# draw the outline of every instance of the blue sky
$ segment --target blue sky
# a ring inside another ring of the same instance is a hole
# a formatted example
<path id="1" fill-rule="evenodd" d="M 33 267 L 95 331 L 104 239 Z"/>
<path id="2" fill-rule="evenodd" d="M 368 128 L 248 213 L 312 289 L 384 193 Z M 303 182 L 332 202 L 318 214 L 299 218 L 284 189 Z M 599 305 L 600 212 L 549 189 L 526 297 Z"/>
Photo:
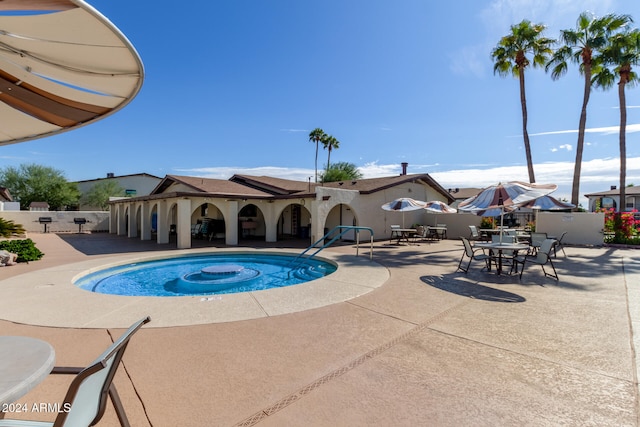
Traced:
<path id="1" fill-rule="evenodd" d="M 511 26 L 525 19 L 548 25 L 547 36 L 556 38 L 560 29 L 573 28 L 580 11 L 589 10 L 596 14 L 629 13 L 640 23 L 640 3 L 616 0 L 464 0 L 456 3 L 421 0 L 326 0 L 321 2 L 237 0 L 191 1 L 188 7 L 160 0 L 153 3 L 118 0 L 88 1 L 121 29 L 142 56 L 146 75 L 142 90 L 132 103 L 111 117 L 80 129 L 44 139 L 1 147 L 0 168 L 34 162 L 61 170 L 70 181 L 104 177 L 108 171 L 121 175 L 145 172 L 162 177 L 167 174 L 228 178 L 235 172 L 305 180 L 314 174 L 315 145 L 308 141 L 308 133 L 317 126 L 339 139 L 341 148 L 332 152 L 331 160 L 354 162 L 367 177 L 399 174 L 401 162 L 409 162 L 408 173 L 429 173 L 445 187 L 480 187 L 507 180 L 528 180 L 521 133 L 521 114 L 517 79 L 494 75 L 490 52 Z M 570 198 L 583 81 L 575 66 L 557 82 L 538 68 L 526 73 L 530 135 L 537 182 L 559 184 L 556 196 Z M 617 92 L 594 90 L 589 105 L 580 195 L 619 184 L 618 133 L 619 114 Z M 640 88 L 627 89 L 628 120 L 627 139 L 628 183 L 640 184 Z M 319 150 L 319 167 L 326 165 L 327 151 Z"/>

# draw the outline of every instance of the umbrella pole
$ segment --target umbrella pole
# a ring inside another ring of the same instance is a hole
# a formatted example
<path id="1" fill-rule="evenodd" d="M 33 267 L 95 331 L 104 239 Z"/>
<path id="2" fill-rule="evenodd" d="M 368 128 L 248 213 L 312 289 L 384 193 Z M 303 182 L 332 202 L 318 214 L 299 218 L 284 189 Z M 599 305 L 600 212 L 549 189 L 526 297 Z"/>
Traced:
<path id="1" fill-rule="evenodd" d="M 503 240 L 503 232 L 504 228 L 503 225 L 504 211 L 504 207 L 501 207 L 501 215 L 500 232 L 500 244 L 502 244 Z"/>

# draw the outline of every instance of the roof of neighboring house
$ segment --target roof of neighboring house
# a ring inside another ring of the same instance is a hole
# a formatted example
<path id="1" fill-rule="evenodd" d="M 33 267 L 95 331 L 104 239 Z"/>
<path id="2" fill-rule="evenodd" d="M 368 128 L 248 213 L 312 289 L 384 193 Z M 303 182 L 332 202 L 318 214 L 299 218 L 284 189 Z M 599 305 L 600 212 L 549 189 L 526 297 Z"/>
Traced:
<path id="1" fill-rule="evenodd" d="M 0 200 L 9 202 L 13 201 L 13 199 L 8 189 L 4 187 L 0 187 Z"/>
<path id="2" fill-rule="evenodd" d="M 82 183 L 89 182 L 106 180 L 122 178 L 137 177 L 147 177 L 159 180 L 163 179 L 162 178 L 150 174 L 144 173 L 139 173 L 135 174 L 121 175 L 110 177 L 109 176 L 87 180 L 76 181 L 76 183 Z"/>
<path id="3" fill-rule="evenodd" d="M 610 190 L 585 194 L 585 197 L 608 196 L 621 194 L 619 189 L 614 189 Z M 625 193 L 627 196 L 634 195 L 640 195 L 640 186 L 630 186 L 625 188 Z"/>
<path id="4" fill-rule="evenodd" d="M 476 195 L 481 192 L 484 188 L 476 188 L 471 187 L 467 188 L 461 188 L 455 189 L 458 191 L 451 190 L 450 192 L 451 196 L 455 198 L 457 200 L 465 200 Z"/>

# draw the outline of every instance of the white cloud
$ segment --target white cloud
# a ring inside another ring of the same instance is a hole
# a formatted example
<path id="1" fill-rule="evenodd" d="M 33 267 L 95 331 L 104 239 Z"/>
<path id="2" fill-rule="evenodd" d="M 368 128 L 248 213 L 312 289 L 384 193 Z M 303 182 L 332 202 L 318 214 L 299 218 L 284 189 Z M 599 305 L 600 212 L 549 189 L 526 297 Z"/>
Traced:
<path id="1" fill-rule="evenodd" d="M 585 129 L 585 133 L 591 133 L 608 135 L 613 134 L 618 134 L 620 127 L 618 126 L 608 126 L 610 127 L 589 128 Z M 578 133 L 577 129 L 573 130 L 565 130 L 545 132 L 530 134 L 530 136 L 539 136 L 548 135 L 567 134 Z M 640 132 L 640 123 L 636 124 L 628 124 L 626 127 L 626 133 L 631 133 Z"/>
<path id="2" fill-rule="evenodd" d="M 452 170 L 433 172 L 436 165 L 409 164 L 408 174 L 429 173 L 443 188 L 484 187 L 500 182 L 515 181 L 528 182 L 528 173 L 525 165 L 509 165 L 497 167 L 485 167 L 481 165 L 474 165 Z M 235 174 L 260 175 L 303 181 L 313 180 L 314 174 L 313 169 L 277 167 L 221 167 L 199 168 L 173 168 L 175 172 L 187 175 L 221 179 L 227 179 Z M 594 192 L 606 190 L 612 185 L 619 186 L 619 173 L 620 163 L 618 157 L 583 161 L 581 170 L 580 189 L 580 203 L 587 207 L 587 199 L 582 195 Z M 558 189 L 554 193 L 554 197 L 570 199 L 573 180 L 574 162 L 548 162 L 533 165 L 537 183 L 553 183 L 558 185 Z M 401 164 L 381 164 L 376 161 L 367 163 L 359 167 L 365 178 L 371 178 L 397 175 L 401 173 Z M 627 158 L 627 184 L 640 185 L 640 157 Z"/>

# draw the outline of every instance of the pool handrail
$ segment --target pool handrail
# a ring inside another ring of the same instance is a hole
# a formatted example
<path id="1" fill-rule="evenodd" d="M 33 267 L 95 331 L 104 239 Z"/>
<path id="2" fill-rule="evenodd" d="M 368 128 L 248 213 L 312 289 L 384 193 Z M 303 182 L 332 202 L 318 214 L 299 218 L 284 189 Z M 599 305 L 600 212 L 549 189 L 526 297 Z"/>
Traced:
<path id="1" fill-rule="evenodd" d="M 333 233 L 338 230 L 342 229 L 342 231 L 330 240 L 326 242 L 313 253 L 304 259 L 310 259 L 322 250 L 332 244 L 349 231 L 354 230 L 356 237 L 356 256 L 359 255 L 359 232 L 362 230 L 370 232 L 370 260 L 372 259 L 373 249 L 374 233 L 371 227 L 339 225 L 333 228 L 322 237 L 308 247 L 291 261 L 289 265 L 292 265 L 306 254 L 310 250 L 317 247 L 318 244 L 324 241 Z"/>

